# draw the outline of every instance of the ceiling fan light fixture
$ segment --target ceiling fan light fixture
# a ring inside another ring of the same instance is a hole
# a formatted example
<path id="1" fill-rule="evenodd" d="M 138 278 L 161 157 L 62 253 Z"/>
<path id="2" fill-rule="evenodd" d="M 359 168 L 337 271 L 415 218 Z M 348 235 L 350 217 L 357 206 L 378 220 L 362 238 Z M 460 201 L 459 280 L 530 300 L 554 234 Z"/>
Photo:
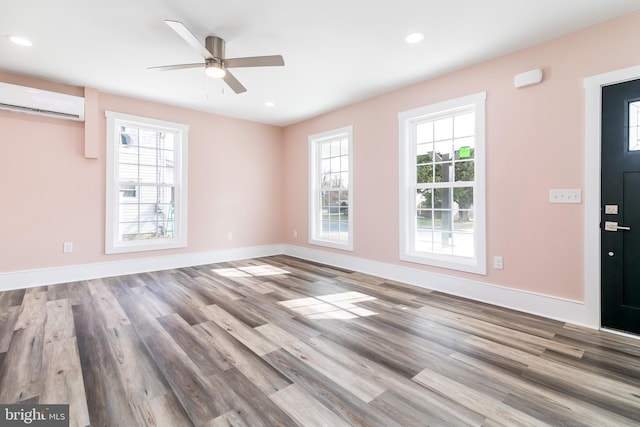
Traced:
<path id="1" fill-rule="evenodd" d="M 225 70 L 224 69 L 221 64 L 214 62 L 209 62 L 211 63 L 207 63 L 205 70 L 206 74 L 210 77 L 215 78 L 223 78 L 226 74 Z"/>

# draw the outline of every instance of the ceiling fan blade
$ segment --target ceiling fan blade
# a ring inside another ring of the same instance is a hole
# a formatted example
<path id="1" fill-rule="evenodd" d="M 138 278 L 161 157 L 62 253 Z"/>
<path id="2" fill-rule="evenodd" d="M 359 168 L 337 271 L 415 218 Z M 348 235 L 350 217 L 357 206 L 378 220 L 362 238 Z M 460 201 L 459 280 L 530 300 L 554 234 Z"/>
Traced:
<path id="1" fill-rule="evenodd" d="M 151 70 L 164 71 L 168 71 L 184 69 L 196 68 L 200 68 L 204 67 L 205 63 L 193 63 L 189 64 L 180 64 L 174 65 L 160 66 L 148 67 L 147 69 Z"/>
<path id="2" fill-rule="evenodd" d="M 223 79 L 228 86 L 237 94 L 244 92 L 248 90 L 226 69 L 226 73 Z"/>
<path id="3" fill-rule="evenodd" d="M 179 21 L 165 20 L 165 23 L 168 25 L 181 37 L 191 46 L 195 49 L 206 59 L 211 59 L 214 57 L 199 40 L 190 32 L 186 26 Z"/>
<path id="4" fill-rule="evenodd" d="M 225 68 L 255 67 L 268 66 L 284 66 L 284 61 L 282 55 L 273 55 L 271 56 L 264 56 L 250 57 L 236 58 L 224 59 Z"/>

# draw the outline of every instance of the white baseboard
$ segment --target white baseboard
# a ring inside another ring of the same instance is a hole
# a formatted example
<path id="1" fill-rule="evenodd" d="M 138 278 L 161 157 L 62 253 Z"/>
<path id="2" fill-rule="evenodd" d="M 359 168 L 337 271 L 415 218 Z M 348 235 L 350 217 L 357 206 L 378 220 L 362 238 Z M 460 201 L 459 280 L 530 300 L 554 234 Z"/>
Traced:
<path id="1" fill-rule="evenodd" d="M 163 256 L 130 259 L 117 261 L 23 271 L 0 273 L 0 291 L 71 282 L 122 275 L 164 270 L 184 267 L 276 255 L 283 253 L 283 245 L 272 245 L 251 247 Z"/>
<path id="2" fill-rule="evenodd" d="M 594 325 L 589 320 L 584 302 L 560 298 L 461 278 L 434 273 L 404 266 L 379 262 L 356 257 L 291 245 L 284 245 L 284 253 L 295 257 L 364 273 L 429 289 L 438 291 L 500 306 L 561 321 L 580 325 L 594 329 L 598 329 L 599 325 Z"/>
<path id="3" fill-rule="evenodd" d="M 559 298 L 426 271 L 399 265 L 384 263 L 326 251 L 291 245 L 272 245 L 173 255 L 132 259 L 118 261 L 13 272 L 0 273 L 0 291 L 71 282 L 106 277 L 162 270 L 283 254 L 368 274 L 421 287 L 546 317 L 595 329 L 599 327 L 590 322 L 583 302 Z"/>

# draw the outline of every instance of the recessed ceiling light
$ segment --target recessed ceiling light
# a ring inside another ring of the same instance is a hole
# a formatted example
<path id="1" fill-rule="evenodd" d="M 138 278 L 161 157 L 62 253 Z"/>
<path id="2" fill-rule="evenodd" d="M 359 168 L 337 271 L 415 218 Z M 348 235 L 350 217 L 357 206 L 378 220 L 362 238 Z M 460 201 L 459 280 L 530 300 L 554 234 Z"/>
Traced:
<path id="1" fill-rule="evenodd" d="M 7 35 L 6 37 L 11 41 L 16 44 L 22 46 L 32 46 L 32 42 L 29 40 L 23 37 L 11 35 Z"/>
<path id="2" fill-rule="evenodd" d="M 266 103 L 265 101 L 265 106 L 268 107 L 274 107 L 275 105 L 275 103 L 271 101 L 267 101 Z"/>
<path id="3" fill-rule="evenodd" d="M 410 34 L 405 38 L 406 43 L 413 44 L 415 44 L 421 42 L 424 38 L 424 34 L 419 32 L 415 32 Z"/>

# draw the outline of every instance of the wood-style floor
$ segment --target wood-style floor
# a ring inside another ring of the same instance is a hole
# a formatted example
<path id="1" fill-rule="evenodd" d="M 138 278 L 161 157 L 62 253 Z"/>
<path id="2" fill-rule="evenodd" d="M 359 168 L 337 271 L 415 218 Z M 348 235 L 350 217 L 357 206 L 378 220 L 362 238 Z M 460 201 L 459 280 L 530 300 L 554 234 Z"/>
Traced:
<path id="1" fill-rule="evenodd" d="M 640 341 L 595 331 L 368 276 L 281 256 L 42 287 L 0 293 L 0 403 L 70 403 L 71 426 L 301 426 L 542 425 L 583 425 L 612 426 L 640 424 Z"/>

